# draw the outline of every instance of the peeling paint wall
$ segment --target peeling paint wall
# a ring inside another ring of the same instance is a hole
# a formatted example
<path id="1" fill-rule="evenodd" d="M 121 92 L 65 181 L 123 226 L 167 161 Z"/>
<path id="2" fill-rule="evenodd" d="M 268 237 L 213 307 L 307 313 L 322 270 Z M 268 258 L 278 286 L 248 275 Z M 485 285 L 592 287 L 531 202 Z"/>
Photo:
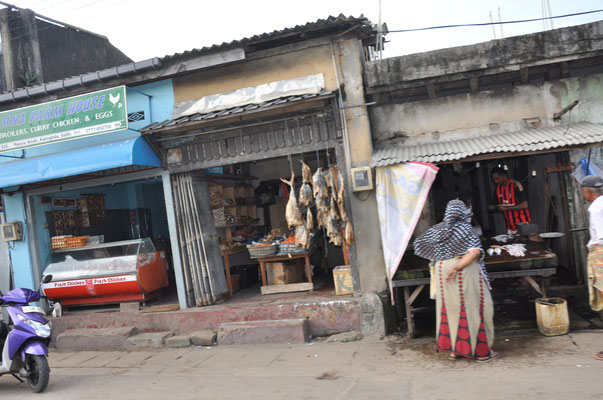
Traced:
<path id="1" fill-rule="evenodd" d="M 553 114 L 577 99 L 581 103 L 563 117 L 563 122 L 567 123 L 585 121 L 603 124 L 603 73 L 586 77 L 570 78 L 537 84 L 519 86 L 497 90 L 484 91 L 473 94 L 465 94 L 407 103 L 371 107 L 370 111 L 374 140 L 378 141 L 400 136 L 417 137 L 435 133 L 454 139 L 477 134 L 500 133 L 520 130 L 525 128 L 524 118 L 540 117 L 545 125 L 552 123 Z"/>
<path id="2" fill-rule="evenodd" d="M 174 99 L 176 103 L 197 99 L 214 94 L 230 92 L 242 88 L 256 86 L 272 82 L 322 73 L 325 78 L 326 90 L 333 90 L 337 88 L 331 59 L 329 45 L 322 46 L 273 56 L 220 67 L 215 69 L 202 71 L 179 77 L 173 79 L 174 93 Z"/>

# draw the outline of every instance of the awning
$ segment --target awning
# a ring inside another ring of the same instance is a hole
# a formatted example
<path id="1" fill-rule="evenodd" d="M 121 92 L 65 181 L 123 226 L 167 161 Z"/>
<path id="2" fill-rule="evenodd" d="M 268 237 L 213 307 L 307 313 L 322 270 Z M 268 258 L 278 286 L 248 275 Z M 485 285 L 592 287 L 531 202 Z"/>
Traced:
<path id="1" fill-rule="evenodd" d="M 333 97 L 334 91 L 322 91 L 319 93 L 314 93 L 282 97 L 259 103 L 253 103 L 221 110 L 204 113 L 199 113 L 161 122 L 153 123 L 139 130 L 144 133 L 158 133 L 164 131 L 168 131 L 180 127 L 193 127 L 198 124 L 210 121 L 214 121 L 225 118 L 231 118 L 234 116 L 241 116 L 294 105 L 307 101 L 313 101 Z"/>
<path id="2" fill-rule="evenodd" d="M 471 157 L 486 154 L 517 152 L 535 152 L 603 142 L 603 125 L 585 122 L 568 125 L 559 125 L 554 127 L 528 128 L 519 131 L 476 136 L 453 140 L 437 140 L 420 142 L 407 140 L 400 143 L 378 143 L 372 157 L 371 166 L 383 166 L 405 162 L 414 161 L 434 163 L 461 160 Z M 440 136 L 445 137 L 445 133 Z"/>
<path id="3" fill-rule="evenodd" d="M 75 150 L 4 163 L 0 163 L 0 184 L 1 188 L 66 177 L 121 167 L 134 166 L 161 167 L 161 160 L 147 142 L 142 137 L 138 137 Z"/>

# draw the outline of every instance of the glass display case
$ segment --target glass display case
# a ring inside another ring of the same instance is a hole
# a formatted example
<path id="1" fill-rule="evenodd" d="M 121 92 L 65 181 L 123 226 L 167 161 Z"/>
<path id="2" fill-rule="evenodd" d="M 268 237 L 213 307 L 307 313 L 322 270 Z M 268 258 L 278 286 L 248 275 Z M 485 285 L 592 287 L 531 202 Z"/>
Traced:
<path id="1" fill-rule="evenodd" d="M 69 305 L 131 301 L 144 301 L 159 294 L 159 289 L 168 285 L 166 260 L 164 252 L 157 252 L 152 242 L 149 238 L 131 240 L 91 245 L 75 248 L 56 250 L 49 255 L 44 275 L 52 275 L 52 281 L 41 286 L 49 299 L 61 301 L 63 305 Z"/>

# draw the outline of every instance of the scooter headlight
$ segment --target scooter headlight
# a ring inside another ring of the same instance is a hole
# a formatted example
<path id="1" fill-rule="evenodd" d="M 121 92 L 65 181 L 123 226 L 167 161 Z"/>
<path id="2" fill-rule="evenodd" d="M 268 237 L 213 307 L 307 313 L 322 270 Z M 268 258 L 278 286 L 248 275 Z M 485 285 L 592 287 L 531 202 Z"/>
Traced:
<path id="1" fill-rule="evenodd" d="M 45 338 L 49 337 L 51 334 L 51 328 L 49 323 L 42 323 L 27 318 L 17 313 L 18 318 L 23 322 L 30 326 L 34 331 L 36 335 Z"/>

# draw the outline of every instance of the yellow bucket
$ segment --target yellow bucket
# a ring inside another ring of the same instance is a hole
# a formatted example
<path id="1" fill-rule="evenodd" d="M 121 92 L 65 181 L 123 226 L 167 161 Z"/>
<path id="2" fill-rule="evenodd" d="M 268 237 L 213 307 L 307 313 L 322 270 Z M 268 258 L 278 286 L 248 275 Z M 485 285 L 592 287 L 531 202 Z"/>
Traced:
<path id="1" fill-rule="evenodd" d="M 545 336 L 554 336 L 568 334 L 570 325 L 567 304 L 565 299 L 557 297 L 551 298 L 540 298 L 535 301 L 538 330 Z"/>

